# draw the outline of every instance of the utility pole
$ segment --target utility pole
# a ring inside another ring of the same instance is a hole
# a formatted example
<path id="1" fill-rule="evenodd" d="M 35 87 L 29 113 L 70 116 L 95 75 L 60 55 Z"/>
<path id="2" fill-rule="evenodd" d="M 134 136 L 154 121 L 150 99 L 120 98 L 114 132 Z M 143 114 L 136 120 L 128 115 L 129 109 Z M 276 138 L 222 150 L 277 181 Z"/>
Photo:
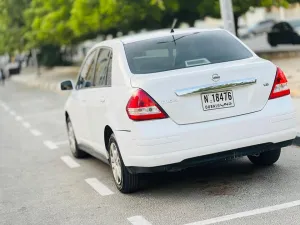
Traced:
<path id="1" fill-rule="evenodd" d="M 223 18 L 224 29 L 228 30 L 230 32 L 235 35 L 236 35 L 235 28 L 234 18 L 233 13 L 232 0 L 219 0 L 220 4 L 221 14 L 222 20 Z"/>

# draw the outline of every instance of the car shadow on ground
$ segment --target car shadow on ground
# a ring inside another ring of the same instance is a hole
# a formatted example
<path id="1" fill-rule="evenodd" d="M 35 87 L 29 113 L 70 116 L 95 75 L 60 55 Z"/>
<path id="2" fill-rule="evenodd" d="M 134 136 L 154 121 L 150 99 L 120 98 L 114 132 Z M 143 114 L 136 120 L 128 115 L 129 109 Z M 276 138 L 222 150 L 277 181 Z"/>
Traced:
<path id="1" fill-rule="evenodd" d="M 263 180 L 264 181 L 268 180 L 270 182 L 275 182 L 279 172 L 280 174 L 280 166 L 276 165 L 268 167 L 262 167 L 256 166 L 249 162 L 245 156 L 244 158 L 226 162 L 222 161 L 197 167 L 191 168 L 178 172 L 145 174 L 141 175 L 141 190 L 137 193 L 144 194 L 150 193 L 154 194 L 156 193 L 161 197 L 160 193 L 166 194 L 167 193 L 173 194 L 177 192 L 184 192 L 201 191 L 201 194 L 217 196 L 222 195 L 234 195 L 245 187 L 246 188 L 253 183 L 258 183 Z"/>
<path id="2" fill-rule="evenodd" d="M 190 198 L 197 194 L 202 197 L 221 196 L 232 196 L 242 192 L 252 186 L 255 186 L 263 184 L 267 189 L 268 183 L 270 184 L 278 182 L 278 176 L 281 176 L 286 173 L 285 168 L 280 166 L 280 163 L 267 167 L 262 167 L 254 165 L 245 157 L 229 161 L 217 161 L 206 165 L 190 168 L 177 172 L 169 172 L 146 174 L 140 174 L 140 190 L 126 197 L 143 198 L 146 196 L 156 199 L 175 197 L 179 199 L 186 198 L 190 195 Z M 111 179 L 111 184 L 113 184 L 113 177 L 109 166 L 101 161 L 91 156 L 90 156 L 82 160 L 87 162 L 86 166 L 93 168 L 97 171 L 101 171 L 101 177 Z"/>

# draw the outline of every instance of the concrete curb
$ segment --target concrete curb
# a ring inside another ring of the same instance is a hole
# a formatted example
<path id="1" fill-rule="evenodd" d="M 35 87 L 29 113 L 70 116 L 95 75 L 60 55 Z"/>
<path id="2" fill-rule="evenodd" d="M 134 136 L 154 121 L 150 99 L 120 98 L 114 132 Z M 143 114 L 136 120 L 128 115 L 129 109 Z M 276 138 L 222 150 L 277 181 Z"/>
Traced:
<path id="1" fill-rule="evenodd" d="M 281 59 L 292 58 L 299 57 L 300 55 L 300 50 L 291 50 L 287 51 L 256 51 L 255 53 L 259 56 L 266 59 L 270 60 L 275 59 Z"/>
<path id="2" fill-rule="evenodd" d="M 298 133 L 293 143 L 293 145 L 299 146 L 300 148 L 300 133 Z"/>

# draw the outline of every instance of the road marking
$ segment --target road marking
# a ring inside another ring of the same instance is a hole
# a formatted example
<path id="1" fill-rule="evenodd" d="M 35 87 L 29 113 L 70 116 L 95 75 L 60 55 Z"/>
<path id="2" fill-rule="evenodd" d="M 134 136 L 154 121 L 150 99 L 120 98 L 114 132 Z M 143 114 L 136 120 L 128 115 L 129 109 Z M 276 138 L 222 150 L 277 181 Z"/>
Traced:
<path id="1" fill-rule="evenodd" d="M 25 128 L 30 128 L 31 126 L 31 124 L 27 122 L 24 121 L 22 124 Z"/>
<path id="2" fill-rule="evenodd" d="M 12 110 L 11 112 L 10 110 L 10 114 L 14 116 L 16 115 L 16 112 Z"/>
<path id="3" fill-rule="evenodd" d="M 150 225 L 152 224 L 143 217 L 141 216 L 135 216 L 133 217 L 127 218 L 127 219 L 131 224 L 136 225 Z"/>
<path id="4" fill-rule="evenodd" d="M 234 214 L 227 215 L 210 219 L 196 222 L 187 224 L 185 225 L 206 225 L 218 223 L 235 219 L 240 218 L 267 213 L 280 210 L 289 208 L 293 207 L 298 206 L 300 205 L 300 200 L 295 201 L 282 204 L 266 207 L 238 213 Z"/>
<path id="5" fill-rule="evenodd" d="M 26 118 L 36 118 L 40 116 L 40 117 L 44 117 L 54 114 L 58 114 L 63 115 L 63 113 L 64 113 L 62 109 L 55 109 L 53 110 L 45 111 L 34 113 L 22 115 Z"/>
<path id="6" fill-rule="evenodd" d="M 4 103 L 1 104 L 3 108 L 7 111 L 9 110 L 9 107 Z"/>
<path id="7" fill-rule="evenodd" d="M 19 116 L 17 116 L 15 117 L 16 121 L 20 121 L 23 120 L 23 117 Z"/>
<path id="8" fill-rule="evenodd" d="M 31 129 L 30 132 L 35 136 L 40 136 L 43 134 L 41 132 L 35 129 Z"/>
<path id="9" fill-rule="evenodd" d="M 58 148 L 58 146 L 54 143 L 51 141 L 44 141 L 44 145 L 50 149 L 53 150 Z"/>
<path id="10" fill-rule="evenodd" d="M 69 143 L 69 141 L 67 140 L 63 141 L 57 142 L 54 143 L 59 146 L 60 145 L 65 145 Z"/>
<path id="11" fill-rule="evenodd" d="M 81 166 L 73 159 L 69 156 L 62 156 L 61 159 L 65 164 L 71 168 L 76 168 Z"/>
<path id="12" fill-rule="evenodd" d="M 98 180 L 99 179 L 93 178 L 88 178 L 84 180 L 96 191 L 101 195 L 104 196 L 115 194 L 113 192 Z"/>

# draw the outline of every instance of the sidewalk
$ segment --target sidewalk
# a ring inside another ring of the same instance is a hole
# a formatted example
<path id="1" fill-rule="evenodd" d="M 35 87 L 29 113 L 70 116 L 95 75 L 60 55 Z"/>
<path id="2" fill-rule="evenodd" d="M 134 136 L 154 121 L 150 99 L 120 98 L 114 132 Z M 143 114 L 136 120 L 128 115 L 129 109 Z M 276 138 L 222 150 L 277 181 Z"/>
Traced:
<path id="1" fill-rule="evenodd" d="M 284 71 L 286 75 L 288 80 L 288 84 L 291 90 L 291 96 L 293 97 L 300 98 L 300 57 L 296 57 L 298 58 L 279 59 L 275 59 L 271 61 L 278 66 Z"/>
<path id="2" fill-rule="evenodd" d="M 60 89 L 60 82 L 66 80 L 71 80 L 75 82 L 76 79 L 79 71 L 80 67 L 76 66 L 71 66 L 73 67 L 56 67 L 52 69 L 47 69 L 41 68 L 41 75 L 37 77 L 37 71 L 33 68 L 27 68 L 23 69 L 21 75 L 14 75 L 10 78 L 15 82 L 21 83 L 34 87 L 38 87 L 38 88 L 50 90 L 55 92 L 62 93 Z"/>

